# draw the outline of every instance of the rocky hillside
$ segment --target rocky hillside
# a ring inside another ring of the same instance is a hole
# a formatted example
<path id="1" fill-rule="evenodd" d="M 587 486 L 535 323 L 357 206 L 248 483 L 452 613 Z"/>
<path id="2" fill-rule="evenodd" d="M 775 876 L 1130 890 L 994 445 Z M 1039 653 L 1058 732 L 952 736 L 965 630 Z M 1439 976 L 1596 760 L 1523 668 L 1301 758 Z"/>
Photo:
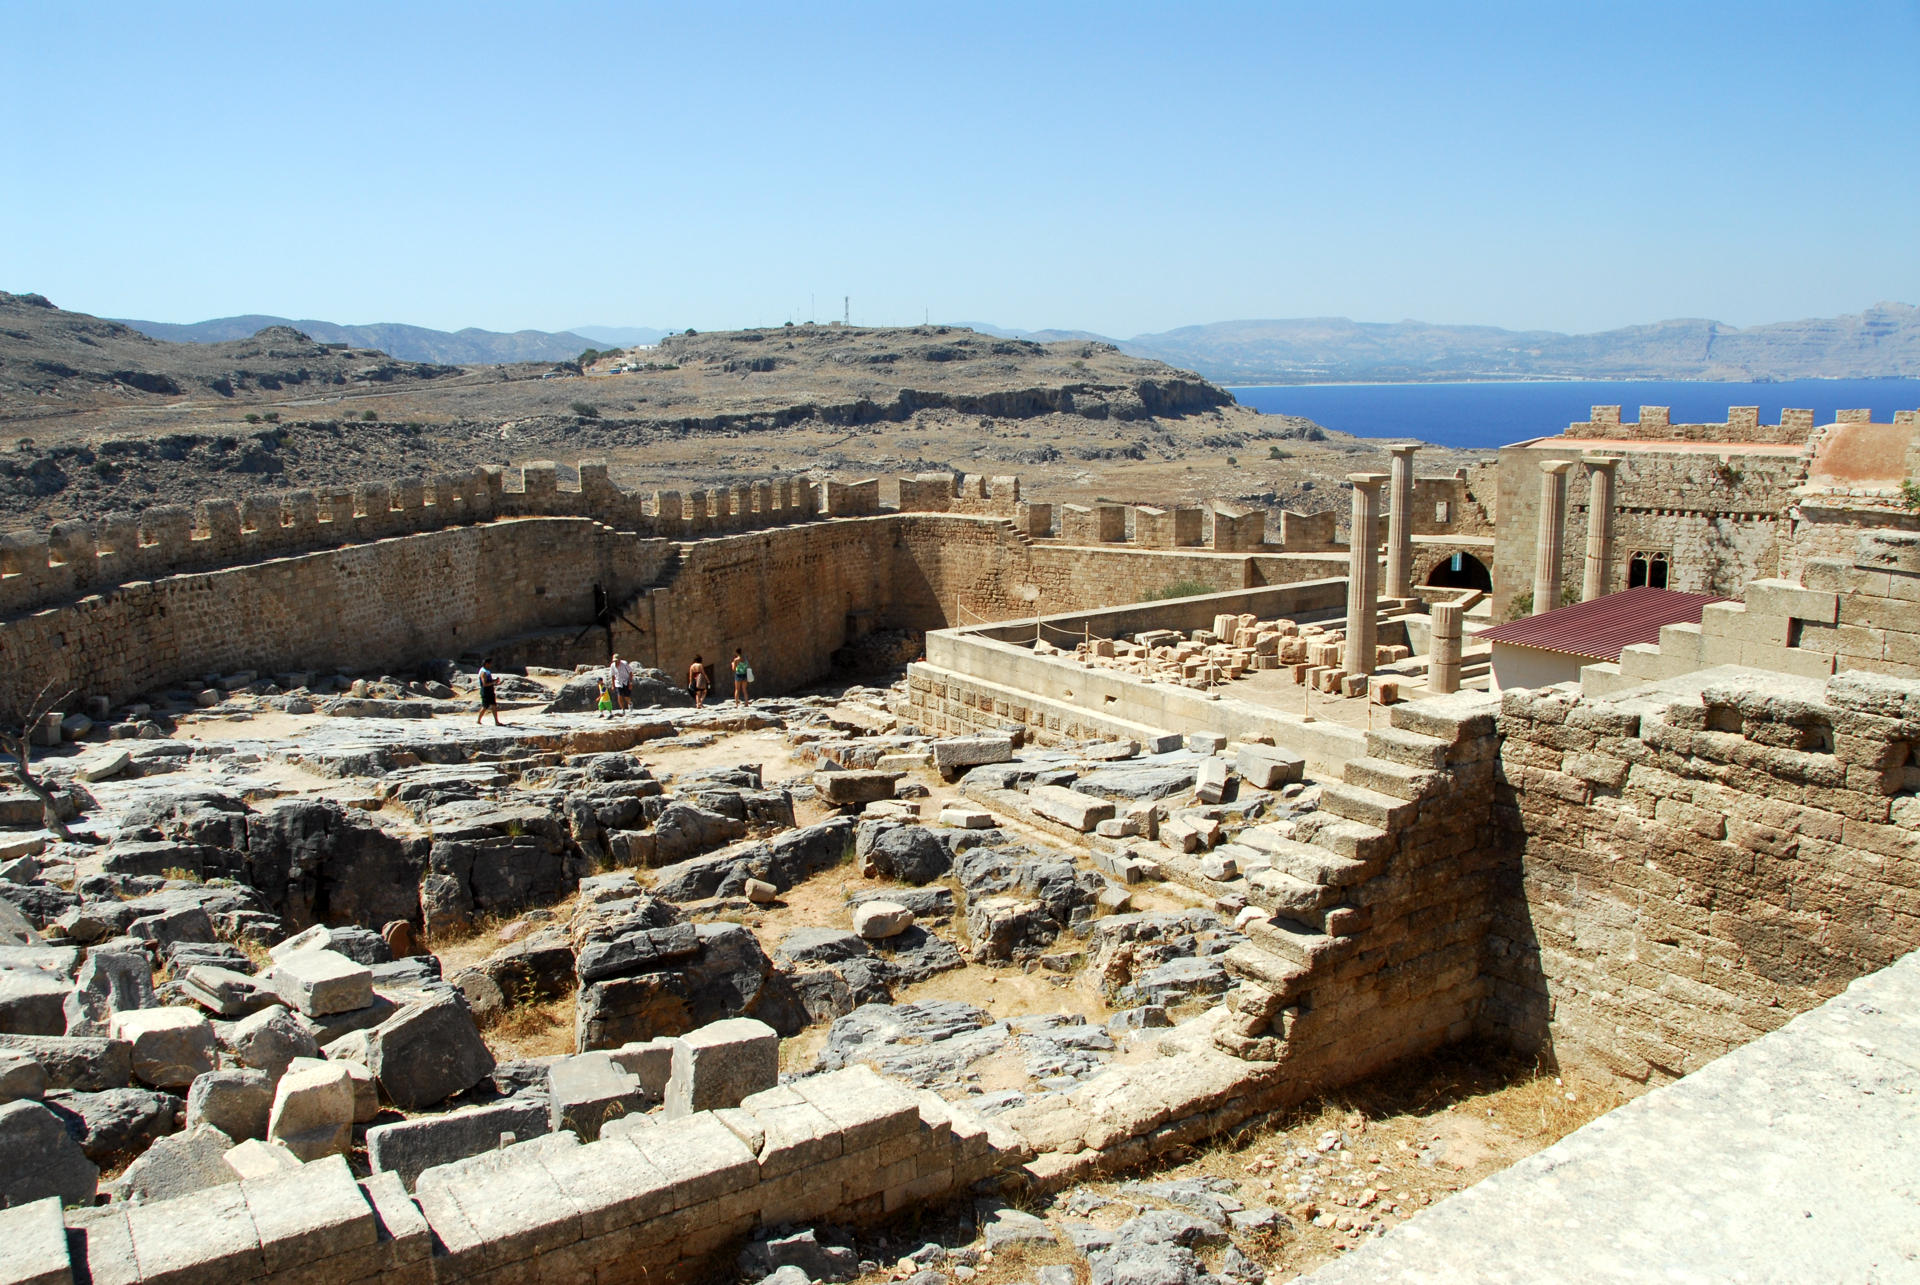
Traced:
<path id="1" fill-rule="evenodd" d="M 123 324 L 58 308 L 41 295 L 0 293 L 0 424 L 62 417 L 77 411 L 159 406 L 182 400 L 204 400 L 212 405 L 280 399 L 338 389 L 402 386 L 462 374 L 458 367 L 399 361 L 380 351 L 322 343 L 287 327 L 268 327 L 247 338 L 219 344 L 176 344 L 155 340 Z"/>
<path id="2" fill-rule="evenodd" d="M 1192 374 L 1088 340 L 1039 344 L 940 325 L 878 330 L 830 325 L 669 336 L 656 348 L 609 356 L 590 366 L 435 367 L 317 343 L 300 332 L 271 327 L 245 340 L 209 345 L 158 342 L 116 323 L 59 310 L 34 296 L 3 296 L 0 324 L 0 524 L 17 526 L 267 490 L 328 486 L 491 463 L 608 458 L 617 482 L 633 488 L 712 486 L 814 470 L 883 477 L 932 469 L 1021 474 L 1051 497 L 1095 492 L 1131 468 L 1130 486 L 1161 500 L 1201 484 L 1188 461 L 1217 454 L 1234 474 L 1224 484 L 1207 477 L 1208 495 L 1286 490 L 1281 480 L 1239 474 L 1238 457 L 1285 459 L 1255 440 L 1302 439 L 1313 425 L 1240 409 L 1226 391 Z"/>
<path id="3" fill-rule="evenodd" d="M 297 320 L 265 315 L 243 315 L 187 324 L 126 320 L 124 324 L 150 337 L 177 343 L 218 343 L 247 338 L 268 327 L 279 326 L 295 329 L 325 343 L 377 350 L 404 361 L 465 364 L 572 361 L 585 350 L 598 346 L 595 340 L 576 333 L 527 330 L 505 333 L 467 327 L 454 333 L 420 326 L 391 323 L 345 325 L 310 319 Z"/>

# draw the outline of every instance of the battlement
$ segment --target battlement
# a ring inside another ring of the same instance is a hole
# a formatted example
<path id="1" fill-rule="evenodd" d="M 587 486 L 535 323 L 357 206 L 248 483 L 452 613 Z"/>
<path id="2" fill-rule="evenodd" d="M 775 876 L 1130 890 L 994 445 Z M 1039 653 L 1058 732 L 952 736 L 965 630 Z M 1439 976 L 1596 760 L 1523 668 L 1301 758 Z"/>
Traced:
<path id="1" fill-rule="evenodd" d="M 1760 424 L 1758 407 L 1730 407 L 1724 423 L 1672 423 L 1669 406 L 1640 406 L 1638 422 L 1622 420 L 1622 406 L 1592 406 L 1589 421 L 1571 423 L 1564 433 L 1565 437 L 1631 441 L 1679 441 L 1745 443 L 1785 445 L 1806 443 L 1817 427 L 1812 409 L 1783 408 L 1778 424 Z M 1836 412 L 1835 421 L 1842 423 L 1871 423 L 1870 409 L 1847 409 Z M 1900 412 L 1895 422 L 1903 422 L 1899 416 L 1912 416 L 1912 412 Z"/>
<path id="2" fill-rule="evenodd" d="M 804 477 L 772 479 L 712 490 L 629 492 L 612 483 L 605 461 L 581 461 L 576 486 L 562 486 L 557 463 L 533 460 L 517 468 L 484 466 L 467 471 L 362 483 L 356 486 L 274 492 L 106 516 L 96 521 L 63 521 L 48 530 L 0 533 L 0 616 L 10 616 L 121 585 L 505 518 L 552 516 L 584 517 L 650 537 L 684 540 L 810 521 L 823 511 L 813 485 Z M 844 486 L 830 481 L 822 487 L 831 515 L 878 511 L 877 481 Z"/>

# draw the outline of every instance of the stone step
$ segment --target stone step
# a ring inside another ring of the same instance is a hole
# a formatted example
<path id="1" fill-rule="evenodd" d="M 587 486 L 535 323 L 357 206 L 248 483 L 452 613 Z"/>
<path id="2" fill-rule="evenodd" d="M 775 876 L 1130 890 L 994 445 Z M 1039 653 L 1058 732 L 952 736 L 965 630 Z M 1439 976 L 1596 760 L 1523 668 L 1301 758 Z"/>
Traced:
<path id="1" fill-rule="evenodd" d="M 1258 826 L 1240 832 L 1234 837 L 1237 844 L 1256 849 L 1271 859 L 1273 868 L 1302 882 L 1334 888 L 1344 888 L 1362 881 L 1373 873 L 1373 863 L 1338 854 L 1323 847 L 1290 839 Z"/>
<path id="2" fill-rule="evenodd" d="M 1446 742 L 1423 734 L 1391 728 L 1369 730 L 1366 734 L 1366 745 L 1370 757 L 1409 765 L 1415 767 L 1438 769 L 1444 767 L 1449 746 Z"/>
<path id="3" fill-rule="evenodd" d="M 1302 818 L 1296 824 L 1296 833 L 1303 842 L 1342 857 L 1368 864 L 1370 874 L 1392 853 L 1395 843 L 1393 835 L 1373 826 L 1323 813 L 1314 813 Z"/>
<path id="4" fill-rule="evenodd" d="M 1492 734 L 1498 701 L 1477 694 L 1466 696 L 1444 696 L 1393 705 L 1389 710 L 1390 725 L 1394 728 L 1431 736 L 1453 745 L 1464 739 Z"/>
<path id="5" fill-rule="evenodd" d="M 1399 763 L 1368 757 L 1349 761 L 1344 768 L 1344 777 L 1347 784 L 1411 802 L 1417 802 L 1438 792 L 1447 779 L 1443 773 Z"/>
<path id="6" fill-rule="evenodd" d="M 1244 930 L 1253 945 L 1263 952 L 1280 960 L 1298 966 L 1302 973 L 1308 972 L 1335 947 L 1337 939 L 1310 927 L 1284 918 L 1270 921 L 1249 923 Z"/>
<path id="7" fill-rule="evenodd" d="M 1247 871 L 1244 879 L 1247 902 L 1281 917 L 1293 919 L 1320 930 L 1325 928 L 1325 910 L 1339 899 L 1342 893 L 1338 887 L 1302 880 L 1273 865 Z"/>
<path id="8" fill-rule="evenodd" d="M 1291 999 L 1312 971 L 1302 962 L 1282 957 L 1250 942 L 1236 945 L 1220 957 L 1222 964 L 1229 973 L 1281 997 L 1283 1001 Z"/>
<path id="9" fill-rule="evenodd" d="M 1322 786 L 1320 806 L 1323 811 L 1384 831 L 1394 831 L 1411 822 L 1417 810 L 1415 803 L 1356 785 L 1328 783 Z"/>

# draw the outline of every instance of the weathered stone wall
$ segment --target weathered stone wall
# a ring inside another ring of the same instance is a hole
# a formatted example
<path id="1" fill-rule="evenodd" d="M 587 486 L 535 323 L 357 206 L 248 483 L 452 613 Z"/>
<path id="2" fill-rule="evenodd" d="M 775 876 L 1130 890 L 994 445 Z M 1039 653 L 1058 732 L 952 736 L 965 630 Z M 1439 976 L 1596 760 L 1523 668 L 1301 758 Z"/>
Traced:
<path id="1" fill-rule="evenodd" d="M 72 604 L 0 623 L 0 712 L 22 709 L 47 682 L 82 695 L 105 695 L 117 701 L 190 677 L 248 669 L 269 673 L 320 668 L 377 669 L 432 657 L 457 656 L 503 637 L 591 620 L 595 583 L 626 593 L 654 577 L 666 557 L 669 543 L 618 532 L 584 519 L 556 518 L 498 522 L 408 536 L 215 571 L 132 583 Z"/>
<path id="2" fill-rule="evenodd" d="M 583 1145 L 564 1132 L 421 1173 L 412 1197 L 392 1172 L 357 1182 L 340 1157 L 170 1200 L 72 1211 L 73 1234 L 65 1232 L 57 1198 L 0 1213 L 11 1246 L 40 1272 L 8 1279 L 296 1285 L 311 1282 L 597 1281 L 610 1285 L 690 1285 L 731 1276 L 730 1251 L 753 1229 L 825 1219 L 858 1224 L 951 1196 L 1025 1154 L 1006 1134 L 931 1093 L 911 1091 L 860 1066 L 748 1096 L 741 1106 L 657 1121 L 642 1118 L 616 1135 Z"/>
<path id="3" fill-rule="evenodd" d="M 593 518 L 636 534 L 678 540 L 805 521 L 816 515 L 815 491 L 804 478 L 775 479 L 714 491 L 631 493 L 612 485 L 604 462 L 582 461 L 575 488 L 560 487 L 556 464 L 540 460 L 511 471 L 489 466 L 458 473 L 365 483 L 357 487 L 265 493 L 232 500 L 205 500 L 194 508 L 160 506 L 135 515 L 111 515 L 97 522 L 66 521 L 45 532 L 0 533 L 0 618 L 122 584 L 238 565 L 513 516 L 576 516 Z"/>
<path id="4" fill-rule="evenodd" d="M 1920 946 L 1920 798 L 1911 747 L 1920 736 L 1920 684 L 1850 672 L 1822 681 L 1719 671 L 1598 700 L 1555 688 L 1505 694 L 1501 711 L 1502 821 L 1514 844 L 1483 966 L 1490 981 L 1481 1026 L 1514 1044 L 1636 1081 L 1665 1080 L 1686 1073 L 1836 994 L 1848 982 Z"/>
<path id="5" fill-rule="evenodd" d="M 1572 438 L 1598 438 L 1613 441 L 1677 441 L 1793 444 L 1803 443 L 1814 428 L 1814 413 L 1807 409 L 1783 409 L 1778 425 L 1760 424 L 1758 407 L 1730 407 L 1726 421 L 1717 423 L 1672 423 L 1668 407 L 1640 406 L 1638 421 L 1622 421 L 1620 406 L 1593 406 L 1588 421 L 1570 424 L 1563 435 Z M 1839 419 L 1868 417 L 1869 411 L 1838 411 Z"/>
<path id="6" fill-rule="evenodd" d="M 1616 473 L 1615 534 L 1611 592 L 1628 587 L 1629 563 L 1634 554 L 1663 554 L 1668 563 L 1668 589 L 1738 595 L 1748 581 L 1778 574 L 1783 523 L 1796 489 L 1805 481 L 1811 450 L 1740 452 L 1736 446 L 1724 455 L 1624 448 Z M 1541 461 L 1580 458 L 1587 449 L 1558 446 L 1549 438 L 1543 446 L 1503 449 L 1499 461 L 1498 524 L 1494 554 L 1495 614 L 1503 617 L 1515 594 L 1529 591 L 1533 582 L 1541 483 Z M 1567 475 L 1567 505 L 1561 583 L 1577 590 L 1582 581 L 1589 515 L 1590 477 L 1578 464 Z"/>

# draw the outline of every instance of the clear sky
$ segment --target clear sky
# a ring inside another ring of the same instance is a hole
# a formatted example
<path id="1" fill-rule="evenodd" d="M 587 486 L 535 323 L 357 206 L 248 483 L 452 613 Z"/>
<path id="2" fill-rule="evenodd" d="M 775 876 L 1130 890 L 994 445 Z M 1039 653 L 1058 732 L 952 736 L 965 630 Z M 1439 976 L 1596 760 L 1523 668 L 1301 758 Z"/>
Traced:
<path id="1" fill-rule="evenodd" d="M 182 322 L 238 313 L 507 329 L 609 324 L 718 328 L 838 316 L 848 294 L 856 322 L 959 321 L 1085 329 L 1121 336 L 1222 319 L 1326 315 L 1588 330 L 1684 315 L 1743 324 L 1856 311 L 1881 299 L 1920 302 L 1920 3 L 1281 3 L 741 4 L 66 4 L 1 0 L 0 286 L 97 314 Z"/>

